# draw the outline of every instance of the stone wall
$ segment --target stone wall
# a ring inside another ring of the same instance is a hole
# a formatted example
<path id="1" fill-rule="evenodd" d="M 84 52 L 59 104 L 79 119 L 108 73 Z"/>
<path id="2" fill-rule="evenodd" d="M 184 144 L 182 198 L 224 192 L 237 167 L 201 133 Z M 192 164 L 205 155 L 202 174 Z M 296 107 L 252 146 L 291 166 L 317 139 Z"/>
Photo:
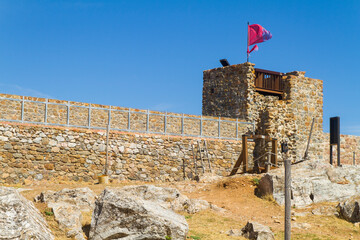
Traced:
<path id="1" fill-rule="evenodd" d="M 91 181 L 103 173 L 105 158 L 106 134 L 105 130 L 101 130 L 16 123 L 11 122 L 7 123 L 1 122 L 0 127 L 0 183 L 22 183 L 25 179 L 32 180 L 50 179 L 62 180 Z M 133 133 L 129 132 L 111 131 L 109 141 L 110 177 L 114 179 L 127 179 L 149 181 L 171 181 L 182 180 L 184 176 L 183 164 L 185 164 L 185 176 L 190 177 L 195 175 L 192 145 L 196 148 L 197 142 L 200 138 Z M 241 147 L 241 142 L 237 141 L 213 139 L 207 139 L 207 143 L 213 172 L 220 175 L 228 175 L 240 153 Z M 204 164 L 207 172 L 209 171 L 207 160 Z M 197 169 L 201 176 L 202 169 Z M 201 160 L 197 164 L 201 167 Z"/>
<path id="2" fill-rule="evenodd" d="M 235 118 L 249 120 L 248 107 L 251 91 L 249 91 L 249 83 L 254 76 L 253 65 L 249 63 L 234 65 L 223 67 L 204 71 L 203 76 L 203 82 L 202 115 L 211 116 Z"/>
<path id="3" fill-rule="evenodd" d="M 351 165 L 353 164 L 354 154 L 355 152 L 355 163 L 356 165 L 360 165 L 360 136 L 345 135 L 341 135 L 340 138 L 340 158 L 341 164 L 347 165 Z M 323 155 L 325 160 L 328 162 L 330 161 L 330 138 L 329 133 L 324 133 L 324 138 L 323 147 L 324 151 Z M 335 144 L 333 147 L 333 164 L 337 166 L 337 147 Z"/>
<path id="4" fill-rule="evenodd" d="M 312 143 L 310 147 L 310 157 L 321 157 L 323 153 L 322 145 L 323 141 L 322 118 L 323 120 L 323 96 L 322 81 L 309 78 L 304 76 L 305 72 L 293 72 L 285 74 L 282 78 L 284 85 L 284 91 L 281 97 L 269 95 L 265 95 L 257 91 L 255 87 L 255 73 L 254 64 L 250 63 L 245 63 L 204 71 L 203 102 L 203 114 L 214 116 L 241 117 L 248 121 L 256 123 L 255 134 L 261 134 L 276 138 L 281 142 L 288 141 L 290 156 L 294 161 L 299 160 L 304 156 L 313 117 L 315 122 L 312 134 Z M 261 156 L 267 149 L 267 145 L 258 140 L 255 155 Z"/>
<path id="5" fill-rule="evenodd" d="M 106 129 L 110 117 L 111 128 L 115 130 L 138 132 L 156 133 L 170 135 L 195 136 L 217 138 L 241 139 L 241 134 L 252 131 L 254 125 L 250 124 L 244 124 L 243 120 L 221 117 L 223 118 L 173 113 L 168 113 L 121 107 L 77 102 L 49 99 L 18 96 L 14 95 L 0 94 L 0 121 L 18 121 L 52 125 L 57 125 L 71 127 L 96 128 Z"/>
<path id="6" fill-rule="evenodd" d="M 110 117 L 111 128 L 110 135 L 110 177 L 114 179 L 133 179 L 147 181 L 173 181 L 196 175 L 192 147 L 197 151 L 197 142 L 206 139 L 208 147 L 213 171 L 221 175 L 227 175 L 238 158 L 240 153 L 242 134 L 249 133 L 253 130 L 253 124 L 245 124 L 236 119 L 201 116 L 151 111 L 68 101 L 0 94 L 0 183 L 14 183 L 21 182 L 25 179 L 49 179 L 89 181 L 104 173 L 106 129 Z M 198 161 L 198 173 L 202 175 L 201 161 Z M 249 154 L 254 149 L 250 145 Z M 207 162 L 205 162 L 206 169 L 209 170 Z"/>

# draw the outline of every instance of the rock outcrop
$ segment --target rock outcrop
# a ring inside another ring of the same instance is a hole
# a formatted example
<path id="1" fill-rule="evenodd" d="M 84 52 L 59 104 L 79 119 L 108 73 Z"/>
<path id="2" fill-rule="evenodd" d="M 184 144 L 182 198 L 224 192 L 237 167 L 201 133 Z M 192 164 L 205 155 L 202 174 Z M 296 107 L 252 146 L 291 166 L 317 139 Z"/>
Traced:
<path id="1" fill-rule="evenodd" d="M 350 199 L 338 204 L 339 216 L 342 218 L 350 222 L 357 223 L 355 222 L 360 222 L 360 209 L 359 205 L 360 201 L 360 197 L 357 197 Z"/>
<path id="2" fill-rule="evenodd" d="M 55 219 L 59 224 L 59 228 L 65 232 L 67 237 L 71 238 L 75 238 L 77 240 L 84 240 L 81 222 L 82 218 L 81 212 L 86 212 L 93 211 L 95 205 L 95 201 L 96 195 L 88 188 L 83 188 L 69 189 L 65 188 L 60 191 L 47 191 L 43 192 L 35 198 L 35 201 L 38 201 L 47 203 L 48 207 L 53 209 Z"/>
<path id="3" fill-rule="evenodd" d="M 77 206 L 82 210 L 80 211 L 91 211 L 95 208 L 94 207 L 96 196 L 93 191 L 86 187 L 87 188 L 81 188 L 69 189 L 65 188 L 59 191 L 53 191 L 49 190 L 41 193 L 36 197 L 35 196 L 35 201 L 38 201 L 48 203 L 48 204 L 52 202 L 55 203 L 64 202 Z"/>
<path id="4" fill-rule="evenodd" d="M 177 204 L 171 199 L 178 199 L 179 197 L 176 192 L 168 189 L 151 186 L 130 186 L 119 189 L 105 189 L 96 202 L 90 229 L 90 239 L 97 240 L 107 240 L 120 238 L 146 240 L 144 239 L 158 240 L 168 238 L 181 240 L 186 238 L 188 230 L 188 225 L 184 217 L 175 213 L 170 209 L 177 208 Z"/>
<path id="5" fill-rule="evenodd" d="M 82 224 L 81 226 L 82 215 L 79 207 L 65 202 L 60 202 L 56 203 L 52 202 L 47 205 L 53 210 L 55 219 L 58 223 L 60 229 L 65 232 L 66 236 L 69 238 L 74 238 L 77 240 L 85 240 L 84 235 L 83 237 Z"/>
<path id="6" fill-rule="evenodd" d="M 213 209 L 217 211 L 221 211 L 222 209 L 204 200 L 198 199 L 190 199 L 186 196 L 180 193 L 177 189 L 171 188 L 161 187 L 157 187 L 153 185 L 142 185 L 138 186 L 126 186 L 121 189 L 126 191 L 130 194 L 135 195 L 145 200 L 153 201 L 162 206 L 166 208 L 170 209 L 174 211 L 181 211 L 186 212 L 192 214 L 196 213 L 202 210 Z"/>
<path id="7" fill-rule="evenodd" d="M 255 222 L 248 222 L 242 230 L 242 236 L 252 240 L 274 240 L 275 238 L 273 233 L 270 229 L 269 227 L 265 226 Z"/>
<path id="8" fill-rule="evenodd" d="M 49 229 L 46 222 L 39 212 L 32 203 L 19 194 L 19 193 L 16 189 L 5 187 L 0 187 L 0 239 L 8 239 L 15 240 L 26 239 L 49 240 L 55 239 L 54 237 Z"/>
<path id="9" fill-rule="evenodd" d="M 300 163 L 301 164 L 292 165 L 292 171 L 291 175 L 292 181 L 292 205 L 298 207 L 304 207 L 313 203 L 326 202 L 334 202 L 343 201 L 357 195 L 360 195 L 360 185 L 358 184 L 360 181 L 360 166 L 350 166 L 334 167 L 329 164 L 322 161 L 313 160 Z M 259 184 L 259 195 L 272 195 L 278 204 L 283 205 L 285 200 L 284 197 L 284 170 L 282 167 L 263 176 Z"/>

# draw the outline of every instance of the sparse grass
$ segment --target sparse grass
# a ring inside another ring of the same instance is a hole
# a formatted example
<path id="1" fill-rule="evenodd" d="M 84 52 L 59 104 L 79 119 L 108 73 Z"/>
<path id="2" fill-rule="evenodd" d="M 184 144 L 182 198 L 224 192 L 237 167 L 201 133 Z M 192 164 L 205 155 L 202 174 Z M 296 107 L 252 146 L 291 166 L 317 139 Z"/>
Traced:
<path id="1" fill-rule="evenodd" d="M 207 186 L 208 191 L 189 191 L 183 190 L 182 192 L 190 198 L 198 198 L 206 200 L 214 204 L 227 210 L 225 213 L 221 213 L 209 210 L 195 214 L 181 213 L 185 218 L 188 223 L 190 228 L 187 239 L 190 240 L 198 239 L 203 240 L 231 240 L 235 239 L 240 240 L 246 240 L 242 237 L 227 236 L 227 232 L 231 229 L 240 229 L 245 226 L 246 221 L 255 221 L 270 227 L 275 234 L 276 240 L 282 240 L 284 236 L 283 231 L 283 216 L 284 208 L 276 203 L 272 196 L 266 196 L 261 199 L 254 195 L 254 178 L 260 178 L 254 175 L 241 177 L 227 178 Z M 360 228 L 351 223 L 335 217 L 317 216 L 311 214 L 303 217 L 296 217 L 296 223 L 307 223 L 312 226 L 308 229 L 292 228 L 292 239 L 297 240 L 329 240 L 360 239 Z M 65 188 L 88 187 L 98 194 L 106 187 L 120 187 L 127 185 L 148 184 L 140 182 L 134 182 L 104 185 L 87 183 L 73 183 L 69 182 L 61 183 L 55 183 L 45 182 L 28 188 L 32 189 L 21 194 L 32 202 L 34 197 L 42 191 L 47 190 L 59 190 Z M 46 220 L 55 237 L 56 240 L 69 240 L 59 228 L 58 224 L 55 220 L 54 215 L 48 215 L 44 212 L 49 210 L 45 203 L 34 203 Z M 91 212 L 83 213 L 82 220 L 83 231 L 88 235 L 91 222 Z M 336 203 L 325 203 L 314 205 L 307 209 L 292 208 L 292 211 L 301 212 L 311 212 L 311 210 L 322 206 L 335 208 Z M 156 184 L 164 187 L 168 186 L 177 187 L 168 183 Z M 277 219 L 281 219 L 281 223 L 274 222 L 273 216 Z M 179 183 L 179 186 L 187 186 L 188 183 Z M 199 184 L 199 188 L 204 186 Z"/>
<path id="2" fill-rule="evenodd" d="M 44 211 L 45 215 L 49 216 L 53 216 L 54 214 L 51 208 L 46 208 Z"/>
<path id="3" fill-rule="evenodd" d="M 253 178 L 252 181 L 254 186 L 258 186 L 260 181 L 258 178 Z"/>
<path id="4" fill-rule="evenodd" d="M 204 211 L 191 215 L 191 218 L 186 218 L 189 225 L 190 230 L 188 234 L 188 239 L 214 240 L 225 239 L 230 239 L 228 240 L 236 239 L 246 240 L 243 237 L 227 236 L 227 232 L 231 229 L 238 229 L 242 228 L 245 224 L 237 220 L 227 217 L 221 215 L 212 211 L 208 210 L 209 211 Z"/>
<path id="5" fill-rule="evenodd" d="M 360 239 L 359 231 L 360 229 L 356 227 L 351 223 L 345 221 L 334 216 L 317 216 L 312 215 L 304 217 L 298 217 L 296 222 L 305 222 L 311 225 L 311 229 L 304 229 L 292 228 L 291 240 L 299 240 L 333 240 L 356 239 Z M 279 231 L 274 235 L 277 240 L 284 239 L 284 231 Z"/>
<path id="6" fill-rule="evenodd" d="M 273 197 L 273 195 L 269 194 L 262 196 L 261 199 L 268 201 L 272 203 L 277 204 L 277 203 Z"/>
<path id="7" fill-rule="evenodd" d="M 291 234 L 291 239 L 294 240 L 333 240 L 334 238 L 325 237 L 317 236 L 316 234 L 310 233 L 293 233 L 295 234 Z M 275 233 L 275 238 L 281 240 L 279 239 L 284 239 L 284 232 L 280 232 L 276 234 Z"/>
<path id="8" fill-rule="evenodd" d="M 49 209 L 45 203 L 41 203 L 37 202 L 39 203 L 34 203 L 34 204 L 36 207 L 42 214 L 46 221 L 49 226 L 49 227 L 54 235 L 56 240 L 68 240 L 70 239 L 66 237 L 65 233 L 61 230 L 60 231 L 58 223 L 55 219 L 54 214 L 49 214 L 45 213 L 53 210 Z"/>
<path id="9" fill-rule="evenodd" d="M 190 239 L 198 240 L 202 238 L 198 236 L 190 236 Z"/>

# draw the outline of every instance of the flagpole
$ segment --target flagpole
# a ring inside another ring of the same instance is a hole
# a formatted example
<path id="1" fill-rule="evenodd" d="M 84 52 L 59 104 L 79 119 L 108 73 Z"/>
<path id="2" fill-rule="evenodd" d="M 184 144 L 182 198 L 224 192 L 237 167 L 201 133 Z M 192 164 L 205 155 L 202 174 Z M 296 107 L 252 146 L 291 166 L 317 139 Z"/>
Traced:
<path id="1" fill-rule="evenodd" d="M 247 24 L 247 62 L 249 62 L 249 21 Z"/>

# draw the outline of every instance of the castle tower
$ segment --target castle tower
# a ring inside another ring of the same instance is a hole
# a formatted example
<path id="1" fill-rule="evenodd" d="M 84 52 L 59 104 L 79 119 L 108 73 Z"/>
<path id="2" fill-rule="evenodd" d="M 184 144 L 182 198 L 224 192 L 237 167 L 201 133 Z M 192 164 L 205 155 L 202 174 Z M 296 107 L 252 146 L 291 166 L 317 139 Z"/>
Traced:
<path id="1" fill-rule="evenodd" d="M 315 157 L 322 158 L 323 148 L 322 144 L 323 132 L 323 84 L 321 80 L 313 79 L 305 77 L 305 72 L 291 72 L 286 74 L 254 68 L 254 64 L 250 63 L 243 63 L 204 71 L 203 76 L 203 88 L 202 111 L 202 115 L 238 118 L 244 121 L 255 122 L 256 126 L 255 134 L 262 134 L 277 138 L 279 142 L 287 141 L 289 145 L 290 155 L 295 162 L 303 158 L 307 144 L 311 126 L 314 118 L 314 124 L 309 152 L 310 157 Z"/>

